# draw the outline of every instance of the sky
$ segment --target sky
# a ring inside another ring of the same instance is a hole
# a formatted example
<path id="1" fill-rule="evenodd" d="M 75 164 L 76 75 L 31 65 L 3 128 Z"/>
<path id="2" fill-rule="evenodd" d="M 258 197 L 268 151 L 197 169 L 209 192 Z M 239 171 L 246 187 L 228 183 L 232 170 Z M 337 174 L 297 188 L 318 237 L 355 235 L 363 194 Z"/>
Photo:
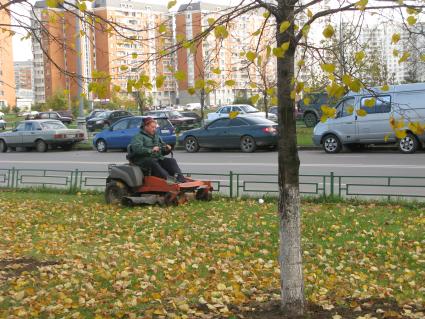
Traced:
<path id="1" fill-rule="evenodd" d="M 18 34 L 13 37 L 13 49 L 14 61 L 25 61 L 33 58 L 32 55 L 31 44 L 30 40 L 21 41 L 22 34 Z M 217 4 L 224 5 L 228 5 L 237 0 L 207 0 L 204 2 L 211 2 Z M 165 5 L 168 4 L 169 0 L 148 0 L 143 2 L 160 3 Z M 180 0 L 177 2 L 177 6 L 183 3 L 187 3 L 191 0 Z M 35 0 L 31 0 L 30 3 L 35 3 Z M 14 30 L 18 33 L 19 33 L 19 30 Z M 196 0 L 192 2 L 197 2 Z"/>

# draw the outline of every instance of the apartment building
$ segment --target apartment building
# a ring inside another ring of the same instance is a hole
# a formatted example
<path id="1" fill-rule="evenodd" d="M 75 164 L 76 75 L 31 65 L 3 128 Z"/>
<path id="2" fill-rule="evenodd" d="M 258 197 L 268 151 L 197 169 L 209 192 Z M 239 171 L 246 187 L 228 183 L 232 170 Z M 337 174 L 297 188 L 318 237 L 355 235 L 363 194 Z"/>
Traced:
<path id="1" fill-rule="evenodd" d="M 72 104 L 76 104 L 81 91 L 89 96 L 88 88 L 89 80 L 92 76 L 92 67 L 94 58 L 93 45 L 93 33 L 91 28 L 79 19 L 76 18 L 71 8 L 48 8 L 45 1 L 37 1 L 34 6 L 34 12 L 31 20 L 32 26 L 38 30 L 32 38 L 34 88 L 34 92 L 35 102 L 43 103 L 49 97 L 59 92 L 63 92 L 68 96 L 69 108 Z M 79 71 L 77 69 L 79 60 L 81 63 L 81 69 L 82 81 L 81 86 L 78 80 Z"/>
<path id="2" fill-rule="evenodd" d="M 0 10 L 0 20 L 3 26 L 0 27 L 0 96 L 0 109 L 4 107 L 14 107 L 16 102 L 15 91 L 14 75 L 13 64 L 13 60 L 12 37 L 9 32 L 11 32 L 7 26 L 11 22 L 11 18 L 9 14 L 4 10 Z M 0 4 L 4 2 L 3 0 L 0 0 Z"/>
<path id="3" fill-rule="evenodd" d="M 117 32 L 107 32 L 108 24 L 100 22 L 96 26 L 95 36 L 96 46 L 96 70 L 105 72 L 111 76 L 111 85 L 121 87 L 120 95 L 126 95 L 127 80 L 137 80 L 142 75 L 148 76 L 151 83 L 155 84 L 156 77 L 160 75 L 166 76 L 163 87 L 153 86 L 152 90 L 146 90 L 146 94 L 152 97 L 154 105 L 166 105 L 175 104 L 176 96 L 175 81 L 173 77 L 174 61 L 174 55 L 170 54 L 162 58 L 158 55 L 163 49 L 171 46 L 173 42 L 172 30 L 173 26 L 173 20 L 166 6 L 150 3 L 152 2 L 124 0 L 96 0 L 93 4 L 93 12 L 100 17 L 115 22 L 119 25 Z M 166 27 L 166 32 L 160 33 L 158 26 L 162 24 Z"/>
<path id="4" fill-rule="evenodd" d="M 27 61 L 15 61 L 14 64 L 15 86 L 16 90 L 16 97 L 26 99 L 33 99 L 33 78 L 32 74 L 33 70 L 33 63 L 32 59 Z"/>
<path id="5" fill-rule="evenodd" d="M 253 66 L 249 66 L 245 57 L 241 56 L 241 52 L 247 52 L 255 49 L 256 42 L 252 35 L 259 28 L 264 20 L 261 10 L 242 15 L 233 20 L 227 27 L 230 36 L 223 40 L 217 40 L 212 34 L 196 43 L 196 52 L 192 52 L 188 49 L 184 48 L 179 49 L 177 53 L 177 69 L 183 72 L 187 75 L 185 79 L 178 82 L 178 92 L 180 105 L 192 102 L 199 102 L 199 94 L 189 95 L 188 89 L 194 87 L 196 80 L 201 79 L 205 81 L 212 80 L 218 83 L 218 88 L 206 95 L 206 105 L 220 105 L 233 102 L 236 96 L 250 97 L 256 91 L 249 87 L 249 83 L 258 81 L 259 73 Z M 175 16 L 175 33 L 178 38 L 183 37 L 190 41 L 209 27 L 208 19 L 215 19 L 233 8 L 226 6 L 199 1 L 181 5 L 178 9 Z M 270 65 L 270 75 L 275 74 L 276 64 L 273 58 Z M 235 86 L 229 87 L 224 85 L 225 81 L 230 79 L 235 80 Z M 210 70 L 218 69 L 222 72 L 216 75 Z"/>

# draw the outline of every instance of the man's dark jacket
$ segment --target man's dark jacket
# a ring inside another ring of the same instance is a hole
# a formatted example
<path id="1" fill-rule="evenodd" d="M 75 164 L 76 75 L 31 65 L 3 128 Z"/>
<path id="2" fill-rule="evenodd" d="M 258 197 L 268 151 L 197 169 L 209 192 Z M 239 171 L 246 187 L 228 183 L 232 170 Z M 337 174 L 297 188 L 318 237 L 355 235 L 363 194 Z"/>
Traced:
<path id="1" fill-rule="evenodd" d="M 146 164 L 149 159 L 157 159 L 162 160 L 167 153 L 166 148 L 166 144 L 162 140 L 156 132 L 153 136 L 147 133 L 141 128 L 140 133 L 139 133 L 133 137 L 130 144 L 132 153 L 132 161 L 137 165 L 142 167 L 146 167 Z M 159 152 L 153 152 L 152 150 L 154 146 L 159 146 L 160 150 Z"/>

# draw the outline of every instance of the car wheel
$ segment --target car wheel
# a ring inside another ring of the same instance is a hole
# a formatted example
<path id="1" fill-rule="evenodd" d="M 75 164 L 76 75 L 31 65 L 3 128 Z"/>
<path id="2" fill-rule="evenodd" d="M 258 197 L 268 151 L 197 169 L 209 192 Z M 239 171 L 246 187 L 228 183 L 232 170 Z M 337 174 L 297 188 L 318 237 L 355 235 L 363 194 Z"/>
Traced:
<path id="1" fill-rule="evenodd" d="M 256 143 L 254 138 L 250 136 L 246 135 L 241 138 L 240 147 L 242 151 L 243 152 L 250 153 L 255 151 L 256 149 Z"/>
<path id="2" fill-rule="evenodd" d="M 307 127 L 313 127 L 317 124 L 318 120 L 316 115 L 313 113 L 309 112 L 304 115 L 304 122 Z"/>
<path id="3" fill-rule="evenodd" d="M 4 140 L 0 140 L 0 153 L 2 153 L 7 152 L 8 148 L 8 147 L 5 141 Z"/>
<path id="4" fill-rule="evenodd" d="M 196 138 L 192 136 L 190 136 L 185 139 L 185 148 L 187 152 L 192 153 L 198 152 L 200 147 L 199 146 L 198 142 Z"/>
<path id="5" fill-rule="evenodd" d="M 105 140 L 101 139 L 100 139 L 96 141 L 96 148 L 98 152 L 106 152 L 107 150 L 107 145 Z"/>
<path id="6" fill-rule="evenodd" d="M 417 139 L 413 134 L 409 133 L 407 133 L 406 137 L 403 138 L 399 140 L 399 150 L 403 153 L 407 154 L 411 154 L 416 152 L 419 146 L 418 140 Z"/>
<path id="7" fill-rule="evenodd" d="M 107 184 L 105 190 L 105 200 L 107 204 L 121 204 L 123 200 L 123 198 L 130 195 L 130 193 L 126 184 L 120 181 L 113 180 L 108 183 Z"/>
<path id="8" fill-rule="evenodd" d="M 37 152 L 46 152 L 48 148 L 47 144 L 42 140 L 38 140 L 37 142 L 36 140 L 36 148 Z"/>
<path id="9" fill-rule="evenodd" d="M 339 139 L 335 135 L 331 134 L 327 135 L 326 135 L 323 140 L 323 148 L 326 153 L 330 153 L 335 154 L 333 153 L 338 153 L 341 151 L 342 145 Z"/>

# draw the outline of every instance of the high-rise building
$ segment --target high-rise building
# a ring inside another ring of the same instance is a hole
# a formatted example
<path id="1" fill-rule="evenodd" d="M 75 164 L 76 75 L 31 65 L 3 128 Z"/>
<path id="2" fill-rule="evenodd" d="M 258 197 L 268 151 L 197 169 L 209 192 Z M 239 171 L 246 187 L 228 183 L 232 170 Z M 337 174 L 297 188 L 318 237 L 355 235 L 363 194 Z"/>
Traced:
<path id="1" fill-rule="evenodd" d="M 37 1 L 34 6 L 34 13 L 32 16 L 32 25 L 39 30 L 32 38 L 32 45 L 34 60 L 34 88 L 35 102 L 44 102 L 49 97 L 57 93 L 63 93 L 67 96 L 69 103 L 68 108 L 72 103 L 76 104 L 79 97 L 80 87 L 78 79 L 81 72 L 82 84 L 82 92 L 89 96 L 88 84 L 92 74 L 93 54 L 92 38 L 93 34 L 91 29 L 88 25 L 77 18 L 72 8 L 48 8 L 45 1 Z M 81 63 L 81 70 L 77 70 L 78 64 L 77 58 Z M 76 52 L 79 44 L 80 51 Z"/>
<path id="2" fill-rule="evenodd" d="M 0 98 L 0 109 L 4 107 L 14 107 L 16 102 L 13 64 L 12 36 L 10 33 L 11 29 L 7 26 L 11 24 L 11 18 L 9 14 L 6 10 L 0 10 L 0 19 L 1 23 L 0 30 Z M 0 5 L 6 1 L 0 0 Z"/>
<path id="3" fill-rule="evenodd" d="M 212 33 L 195 44 L 196 52 L 186 48 L 182 48 L 177 51 L 177 68 L 186 74 L 186 78 L 178 82 L 178 92 L 180 99 L 180 104 L 185 104 L 191 102 L 199 102 L 198 94 L 190 95 L 188 89 L 193 88 L 198 80 L 214 80 L 219 86 L 206 95 L 206 104 L 219 105 L 232 102 L 238 96 L 248 97 L 253 94 L 253 90 L 248 84 L 256 81 L 260 75 L 253 65 L 248 65 L 247 60 L 242 54 L 252 50 L 255 51 L 257 39 L 253 39 L 252 34 L 259 29 L 264 21 L 261 10 L 238 16 L 226 26 L 229 35 L 224 39 L 217 39 Z M 178 9 L 175 19 L 176 38 L 183 38 L 188 41 L 195 38 L 209 27 L 209 19 L 215 19 L 224 13 L 230 11 L 231 7 L 199 1 L 181 5 Z M 275 71 L 276 65 L 275 58 L 270 61 L 271 74 Z M 231 87 L 225 85 L 226 80 L 235 80 L 235 85 Z M 221 74 L 213 74 L 212 69 L 219 69 Z"/>
<path id="4" fill-rule="evenodd" d="M 96 55 L 96 70 L 105 72 L 111 76 L 111 85 L 121 89 L 116 94 L 126 95 L 128 80 L 137 80 L 142 75 L 148 76 L 151 83 L 155 83 L 156 77 L 160 75 L 165 76 L 164 86 L 160 87 L 153 86 L 152 90 L 146 90 L 145 94 L 152 97 L 154 105 L 167 105 L 175 103 L 175 81 L 173 77 L 174 62 L 172 53 L 162 58 L 158 55 L 161 50 L 172 45 L 172 17 L 168 12 L 167 7 L 143 1 L 119 0 L 96 0 L 93 4 L 93 11 L 99 17 L 116 22 L 119 27 L 115 32 L 108 32 L 109 24 L 98 22 L 95 29 Z M 163 25 L 165 30 L 160 30 L 158 25 Z"/>
<path id="5" fill-rule="evenodd" d="M 33 78 L 32 74 L 33 70 L 33 63 L 32 59 L 27 61 L 18 61 L 14 62 L 15 85 L 16 89 L 16 97 L 19 98 L 29 99 L 33 99 Z"/>

